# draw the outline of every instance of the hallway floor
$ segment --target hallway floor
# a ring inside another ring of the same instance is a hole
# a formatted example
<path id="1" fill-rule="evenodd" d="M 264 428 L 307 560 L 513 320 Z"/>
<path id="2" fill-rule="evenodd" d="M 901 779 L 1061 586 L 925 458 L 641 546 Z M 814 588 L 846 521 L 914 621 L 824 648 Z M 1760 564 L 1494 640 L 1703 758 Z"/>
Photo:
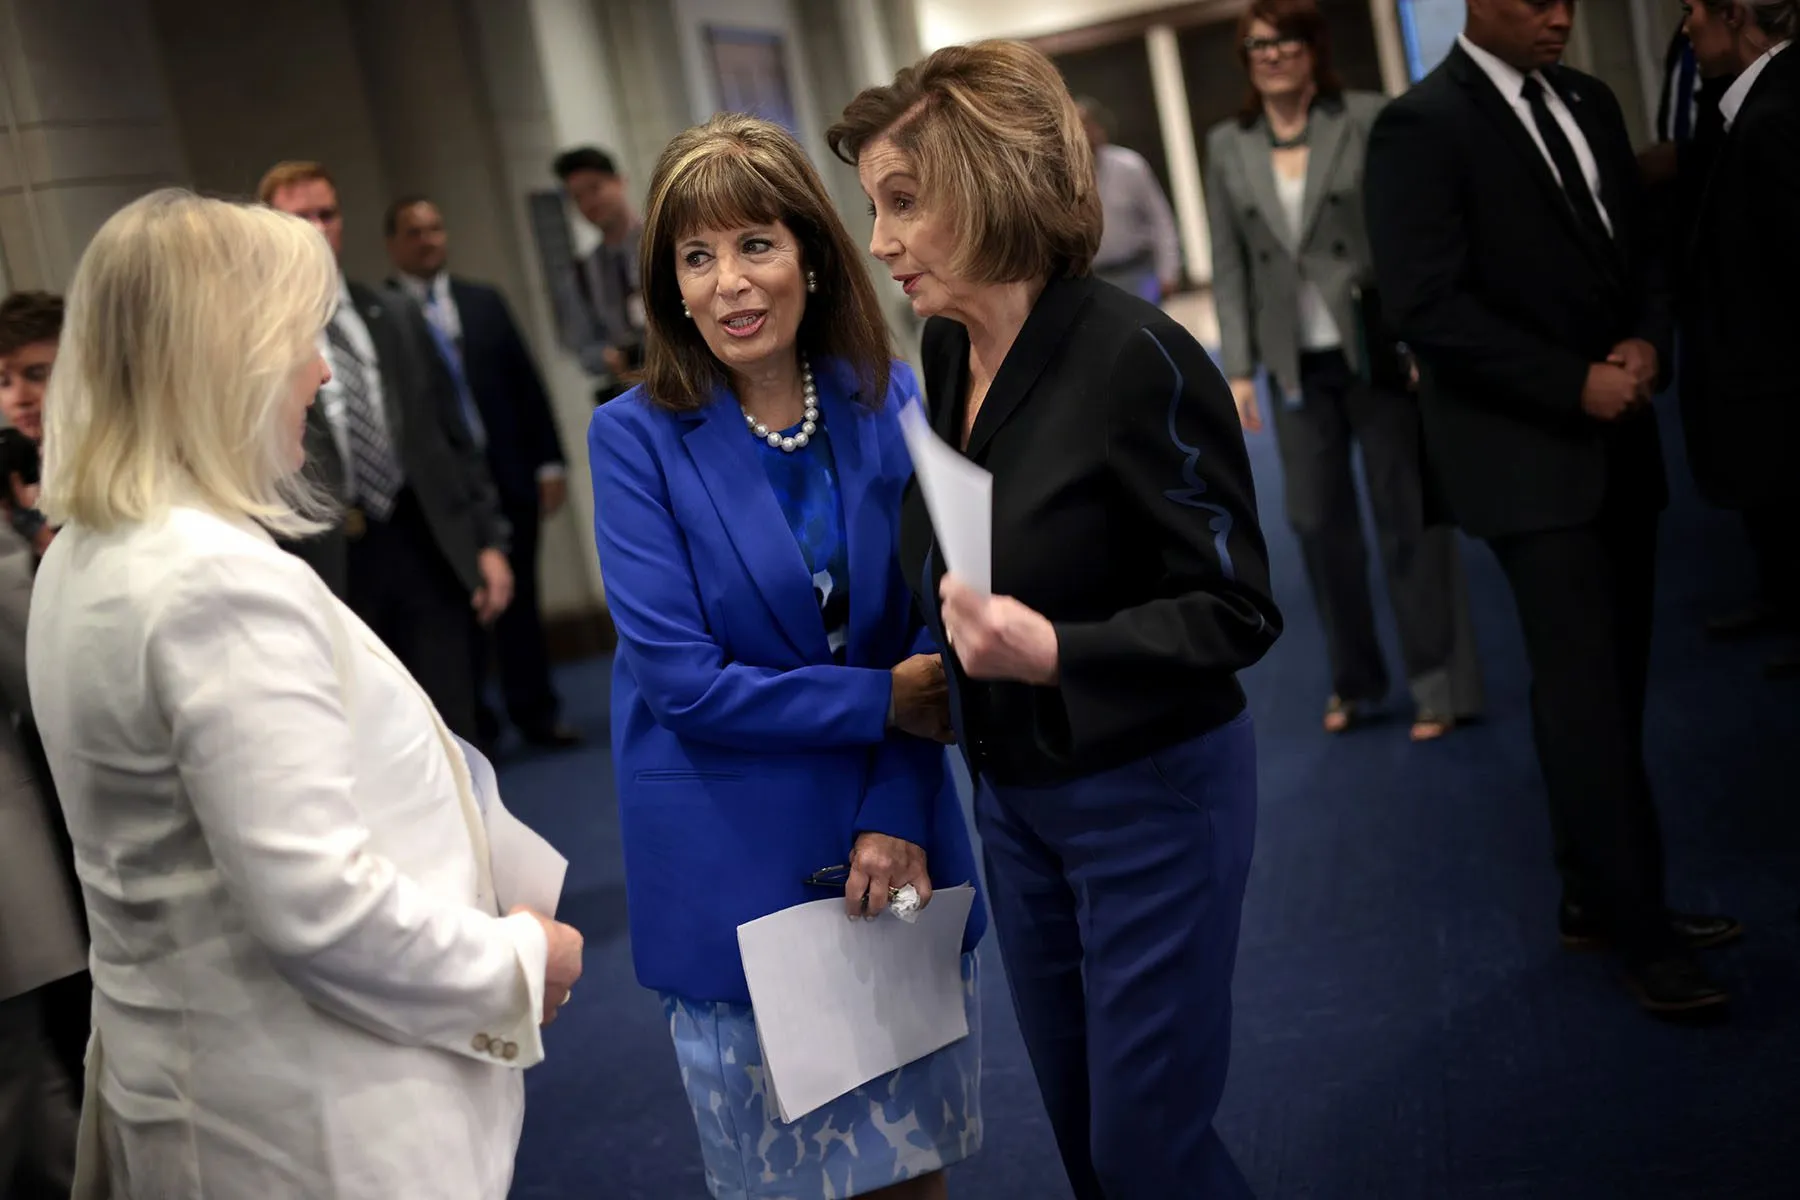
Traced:
<path id="1" fill-rule="evenodd" d="M 1288 631 L 1266 661 L 1245 676 L 1260 737 L 1260 833 L 1239 958 L 1234 1062 L 1218 1125 L 1260 1196 L 1418 1200 L 1487 1197 L 1647 1200 L 1791 1198 L 1800 1190 L 1800 795 L 1788 755 L 1800 739 L 1800 684 L 1765 684 L 1757 672 L 1765 646 L 1713 646 L 1702 636 L 1702 619 L 1744 601 L 1750 577 L 1734 522 L 1697 504 L 1687 483 L 1672 406 L 1665 400 L 1664 431 L 1677 498 L 1664 523 L 1649 740 L 1669 849 L 1671 903 L 1735 914 L 1749 926 L 1744 942 L 1707 960 L 1735 992 L 1733 1019 L 1719 1028 L 1673 1028 L 1640 1015 L 1599 959 L 1568 954 L 1557 945 L 1548 828 L 1530 738 L 1522 653 L 1503 579 L 1485 547 L 1465 545 L 1488 680 L 1489 719 L 1432 746 L 1407 743 L 1405 715 L 1336 740 L 1318 731 L 1327 684 L 1320 635 L 1285 521 L 1270 435 L 1250 441 Z M 588 936 L 586 978 L 547 1038 L 550 1059 L 528 1075 L 529 1106 L 514 1195 L 522 1200 L 698 1200 L 705 1196 L 695 1138 L 657 1000 L 631 979 L 611 761 L 604 747 L 609 663 L 595 660 L 561 673 L 570 718 L 595 737 L 594 748 L 564 756 L 511 759 L 501 771 L 509 805 L 572 858 L 562 915 Z M 1069 1195 L 1025 1059 L 991 937 L 984 947 L 986 1149 L 951 1174 L 952 1195 L 970 1200 L 1055 1200 Z"/>

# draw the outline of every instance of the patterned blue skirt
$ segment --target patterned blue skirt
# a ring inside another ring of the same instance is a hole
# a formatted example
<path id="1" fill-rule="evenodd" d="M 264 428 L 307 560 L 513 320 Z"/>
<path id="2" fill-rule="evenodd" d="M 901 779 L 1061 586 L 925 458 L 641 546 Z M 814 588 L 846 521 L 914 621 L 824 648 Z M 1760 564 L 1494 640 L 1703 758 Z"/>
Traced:
<path id="1" fill-rule="evenodd" d="M 981 1144 L 980 1075 L 980 1020 L 976 955 L 963 955 L 962 976 L 970 1036 L 848 1093 L 787 1125 L 765 1092 L 762 1058 L 751 1007 L 734 1003 L 690 1001 L 664 992 L 662 996 L 685 1089 L 695 1114 L 708 1187 L 717 1200 L 837 1200 L 860 1195 L 941 1169 L 973 1154 Z"/>

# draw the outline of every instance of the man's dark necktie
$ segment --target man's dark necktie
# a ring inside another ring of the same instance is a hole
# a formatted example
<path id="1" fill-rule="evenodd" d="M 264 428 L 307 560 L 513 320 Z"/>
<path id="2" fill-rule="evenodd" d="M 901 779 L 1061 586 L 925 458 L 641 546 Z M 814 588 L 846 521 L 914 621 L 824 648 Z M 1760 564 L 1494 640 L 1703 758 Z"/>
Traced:
<path id="1" fill-rule="evenodd" d="M 1572 145 L 1547 103 L 1543 86 L 1535 76 L 1527 76 L 1521 93 L 1528 103 L 1537 128 L 1561 181 L 1562 189 L 1582 226 L 1603 245 L 1609 245 L 1612 239 Z"/>

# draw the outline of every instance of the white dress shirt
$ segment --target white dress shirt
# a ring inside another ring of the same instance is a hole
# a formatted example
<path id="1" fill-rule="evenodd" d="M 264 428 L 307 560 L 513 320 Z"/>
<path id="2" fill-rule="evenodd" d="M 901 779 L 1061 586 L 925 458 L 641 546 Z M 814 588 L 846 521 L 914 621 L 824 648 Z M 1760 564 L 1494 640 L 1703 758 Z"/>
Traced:
<path id="1" fill-rule="evenodd" d="M 65 526 L 42 561 L 33 596 L 27 666 L 36 716 L 65 813 L 92 926 L 93 1024 L 76 1197 L 331 1197 L 335 1200 L 505 1200 L 525 1104 L 521 1070 L 543 1058 L 539 1028 L 547 947 L 535 918 L 498 916 L 485 832 L 465 761 L 415 680 L 310 569 L 251 523 L 179 506 L 165 517 L 104 532 Z"/>
<path id="2" fill-rule="evenodd" d="M 1464 51 L 1487 75 L 1522 123 L 1553 175 L 1566 190 L 1571 182 L 1562 179 L 1543 139 L 1523 90 L 1526 76 L 1488 51 L 1474 44 L 1464 34 L 1458 34 L 1457 41 Z M 1540 85 L 1548 109 L 1566 136 L 1580 165 L 1585 182 L 1608 232 L 1613 232 L 1613 223 L 1601 197 L 1601 181 L 1597 161 L 1581 128 L 1557 91 L 1538 71 L 1531 74 Z"/>
<path id="3" fill-rule="evenodd" d="M 397 275 L 400 285 L 420 306 L 426 317 L 460 351 L 463 344 L 463 329 L 459 310 L 456 305 L 448 271 L 439 271 L 429 282 L 404 272 Z M 536 476 L 539 482 L 562 479 L 567 475 L 564 465 L 558 461 L 538 465 Z"/>
<path id="4" fill-rule="evenodd" d="M 1719 104 L 1725 129 L 1729 131 L 1757 79 L 1770 62 L 1790 44 L 1789 39 L 1777 43 L 1741 72 L 1721 98 Z"/>
<path id="5" fill-rule="evenodd" d="M 366 390 L 373 409 L 374 419 L 392 436 L 388 423 L 379 359 L 372 337 L 345 281 L 340 277 L 340 294 L 338 306 L 332 318 L 363 362 Z M 346 409 L 347 399 L 341 382 L 335 378 L 339 367 L 336 348 L 332 346 L 326 332 L 322 329 L 318 337 L 319 350 L 335 376 L 321 388 L 319 399 L 331 430 L 344 468 L 347 496 L 357 496 L 354 457 L 350 443 Z"/>
<path id="6" fill-rule="evenodd" d="M 429 282 L 403 272 L 397 277 L 403 289 L 419 304 L 427 319 L 454 345 L 461 346 L 463 334 L 459 311 L 456 306 L 447 272 L 441 270 Z"/>

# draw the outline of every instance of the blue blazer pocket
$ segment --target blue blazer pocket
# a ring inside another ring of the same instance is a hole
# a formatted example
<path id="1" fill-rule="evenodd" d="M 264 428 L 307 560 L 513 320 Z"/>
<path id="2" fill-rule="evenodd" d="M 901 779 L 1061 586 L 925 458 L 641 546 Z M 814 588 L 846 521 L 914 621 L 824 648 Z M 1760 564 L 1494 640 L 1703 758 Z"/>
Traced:
<path id="1" fill-rule="evenodd" d="M 736 782 L 748 778 L 743 772 L 712 769 L 657 768 L 653 769 L 641 769 L 634 775 L 634 781 L 640 783 L 717 782 Z"/>

